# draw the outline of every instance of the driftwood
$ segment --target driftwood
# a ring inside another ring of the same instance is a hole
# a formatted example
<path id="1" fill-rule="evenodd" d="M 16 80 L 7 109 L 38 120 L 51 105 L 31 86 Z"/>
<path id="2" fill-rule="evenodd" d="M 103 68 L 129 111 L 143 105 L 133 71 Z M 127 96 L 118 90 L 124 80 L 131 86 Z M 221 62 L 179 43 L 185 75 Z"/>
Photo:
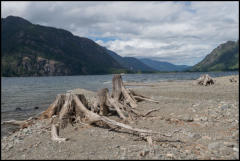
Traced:
<path id="1" fill-rule="evenodd" d="M 136 100 L 140 102 L 141 101 L 147 101 L 157 103 L 159 103 L 159 101 L 154 100 L 149 97 L 144 96 L 135 92 L 135 91 L 129 89 L 130 93 L 132 94 L 135 99 Z"/>
<path id="2" fill-rule="evenodd" d="M 60 138 L 59 135 L 59 129 L 61 128 L 65 128 L 69 123 L 73 124 L 76 120 L 80 120 L 85 123 L 98 125 L 99 121 L 107 125 L 112 126 L 118 127 L 139 133 L 158 134 L 158 132 L 153 132 L 150 130 L 141 129 L 130 126 L 126 124 L 115 121 L 104 116 L 104 112 L 101 113 L 101 110 L 104 110 L 105 107 L 113 107 L 117 112 L 120 117 L 124 120 L 126 120 L 126 118 L 123 113 L 122 111 L 123 107 L 120 103 L 116 102 L 112 97 L 111 98 L 107 89 L 103 89 L 98 92 L 98 95 L 101 97 L 97 100 L 99 101 L 100 111 L 99 113 L 103 114 L 103 116 L 100 115 L 92 111 L 91 112 L 91 107 L 89 107 L 84 95 L 82 94 L 78 94 L 66 93 L 64 97 L 63 95 L 57 97 L 53 104 L 51 104 L 47 110 L 38 118 L 40 119 L 52 116 L 51 117 L 53 121 L 51 121 L 52 125 L 51 132 L 51 137 L 53 141 L 57 141 L 59 142 L 64 141 L 67 139 L 65 138 Z M 58 104 L 57 102 L 63 102 L 63 100 L 58 100 L 63 98 L 65 102 L 63 103 Z M 58 112 L 54 112 L 49 109 L 51 109 L 56 111 Z M 59 110 L 54 110 L 57 109 Z"/>
<path id="3" fill-rule="evenodd" d="M 137 107 L 137 102 L 145 100 L 158 102 L 149 98 L 141 95 L 131 90 L 125 88 L 123 84 L 121 75 L 114 75 L 112 82 L 113 82 L 113 86 L 112 95 L 109 94 L 109 90 L 106 88 L 102 89 L 97 92 L 97 101 L 95 102 L 93 107 L 89 106 L 87 100 L 83 94 L 73 94 L 72 91 L 69 91 L 65 94 L 61 94 L 57 95 L 56 99 L 49 107 L 49 108 L 40 115 L 39 119 L 52 118 L 52 133 L 51 131 L 52 140 L 61 142 L 67 140 L 64 138 L 59 138 L 59 129 L 64 128 L 70 123 L 72 124 L 78 121 L 88 123 L 86 124 L 102 125 L 102 123 L 108 125 L 109 127 L 113 126 L 129 130 L 134 132 L 141 133 L 157 134 L 159 132 L 153 132 L 150 130 L 136 128 L 120 122 L 110 119 L 107 117 L 111 110 L 115 110 L 119 117 L 126 122 L 132 119 L 134 113 L 137 116 L 144 116 L 150 114 L 141 114 L 132 108 Z M 150 111 L 155 111 L 154 109 Z"/>
<path id="4" fill-rule="evenodd" d="M 166 135 L 159 132 L 155 132 L 151 130 L 136 128 L 121 122 L 116 121 L 107 117 L 113 109 L 124 122 L 128 122 L 128 120 L 132 120 L 133 115 L 142 117 L 146 117 L 148 115 L 152 112 L 159 110 L 160 109 L 153 109 L 144 114 L 142 114 L 135 109 L 137 106 L 137 102 L 143 100 L 152 101 L 156 103 L 159 102 L 151 99 L 151 98 L 143 96 L 131 90 L 125 88 L 122 81 L 121 75 L 114 75 L 112 82 L 113 86 L 112 95 L 110 95 L 107 88 L 102 89 L 97 92 L 97 100 L 94 105 L 90 105 L 86 99 L 83 93 L 77 94 L 72 93 L 72 91 L 69 91 L 65 94 L 58 94 L 54 102 L 49 106 L 47 110 L 42 113 L 37 119 L 44 119 L 51 118 L 51 140 L 59 142 L 68 140 L 59 136 L 59 132 L 61 128 L 65 128 L 69 124 L 74 124 L 79 122 L 84 124 L 109 127 L 113 129 L 119 128 L 131 131 L 140 136 L 146 136 L 149 143 L 152 144 L 151 137 L 147 137 L 147 136 L 155 134 L 166 137 Z M 20 125 L 30 122 L 32 123 L 32 120 L 16 122 L 18 121 L 8 121 L 8 123 L 14 123 Z"/>
<path id="5" fill-rule="evenodd" d="M 34 124 L 34 120 L 38 119 L 36 118 L 30 117 L 29 119 L 21 121 L 17 120 L 14 120 L 4 121 L 0 124 L 5 125 L 6 124 L 15 125 L 19 126 L 21 129 L 26 128 L 31 125 Z"/>
<path id="6" fill-rule="evenodd" d="M 202 75 L 197 79 L 196 84 L 202 85 L 205 86 L 212 85 L 216 82 L 207 74 L 203 75 Z"/>
<path id="7" fill-rule="evenodd" d="M 53 115 L 52 117 L 51 124 L 52 122 L 51 129 L 51 138 L 53 141 L 62 142 L 67 140 L 68 139 L 59 137 L 59 131 L 60 127 L 58 119 L 56 115 Z"/>
<path id="8" fill-rule="evenodd" d="M 233 77 L 228 80 L 231 82 L 236 83 L 238 81 Z"/>

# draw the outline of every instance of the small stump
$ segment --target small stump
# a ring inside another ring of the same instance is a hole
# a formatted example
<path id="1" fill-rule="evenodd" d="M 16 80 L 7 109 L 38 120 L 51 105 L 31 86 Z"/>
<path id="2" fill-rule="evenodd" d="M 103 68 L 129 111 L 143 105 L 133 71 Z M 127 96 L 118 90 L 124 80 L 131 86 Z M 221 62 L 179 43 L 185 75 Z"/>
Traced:
<path id="1" fill-rule="evenodd" d="M 198 77 L 196 84 L 205 86 L 212 85 L 216 82 L 212 79 L 213 78 L 208 75 L 209 74 L 204 74 L 206 75 L 202 75 L 199 79 Z"/>

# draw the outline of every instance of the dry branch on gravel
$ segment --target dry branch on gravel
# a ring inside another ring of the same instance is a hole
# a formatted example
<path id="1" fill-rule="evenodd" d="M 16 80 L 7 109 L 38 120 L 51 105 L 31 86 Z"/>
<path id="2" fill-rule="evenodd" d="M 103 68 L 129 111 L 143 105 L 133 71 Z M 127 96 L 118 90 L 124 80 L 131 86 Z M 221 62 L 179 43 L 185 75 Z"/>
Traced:
<path id="1" fill-rule="evenodd" d="M 1 123 L 2 125 L 6 124 L 15 125 L 19 126 L 21 129 L 25 128 L 33 124 L 34 124 L 34 120 L 38 119 L 36 118 L 31 117 L 26 120 L 21 121 L 17 120 L 14 120 L 4 121 Z"/>

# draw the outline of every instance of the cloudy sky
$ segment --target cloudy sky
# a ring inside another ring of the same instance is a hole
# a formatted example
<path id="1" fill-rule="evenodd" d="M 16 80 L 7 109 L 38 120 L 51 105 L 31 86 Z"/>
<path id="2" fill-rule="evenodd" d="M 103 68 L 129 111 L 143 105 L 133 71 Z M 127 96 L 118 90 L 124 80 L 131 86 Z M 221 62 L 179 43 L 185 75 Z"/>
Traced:
<path id="1" fill-rule="evenodd" d="M 161 61 L 167 61 L 176 64 L 194 65 L 200 61 L 216 47 L 220 44 L 230 40 L 239 40 L 239 4 L 237 1 L 233 2 L 178 2 L 169 1 L 161 2 L 118 2 L 93 2 L 89 1 L 85 2 L 19 2 L 8 1 L 10 2 L 1 2 L 1 6 L 2 18 L 12 15 L 22 17 L 30 21 L 35 24 L 39 24 L 68 30 L 74 34 L 83 37 L 87 37 L 115 52 L 122 56 L 131 56 L 141 58 L 146 57 Z"/>

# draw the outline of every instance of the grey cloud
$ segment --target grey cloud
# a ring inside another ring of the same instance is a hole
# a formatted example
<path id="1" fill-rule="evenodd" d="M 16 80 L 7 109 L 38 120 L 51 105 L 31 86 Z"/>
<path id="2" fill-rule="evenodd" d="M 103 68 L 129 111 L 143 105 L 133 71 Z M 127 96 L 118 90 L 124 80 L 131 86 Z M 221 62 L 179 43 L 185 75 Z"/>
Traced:
<path id="1" fill-rule="evenodd" d="M 239 10 L 237 2 L 191 2 L 187 4 L 183 2 L 96 2 L 2 2 L 2 16 L 14 15 L 23 17 L 34 23 L 61 28 L 68 30 L 79 36 L 90 37 L 97 37 L 98 39 L 110 37 L 117 38 L 106 42 L 102 41 L 101 44 L 123 56 L 147 57 L 151 57 L 157 60 L 166 60 L 175 63 L 192 65 L 198 62 L 214 48 L 220 44 L 230 40 L 237 40 L 239 31 Z"/>

